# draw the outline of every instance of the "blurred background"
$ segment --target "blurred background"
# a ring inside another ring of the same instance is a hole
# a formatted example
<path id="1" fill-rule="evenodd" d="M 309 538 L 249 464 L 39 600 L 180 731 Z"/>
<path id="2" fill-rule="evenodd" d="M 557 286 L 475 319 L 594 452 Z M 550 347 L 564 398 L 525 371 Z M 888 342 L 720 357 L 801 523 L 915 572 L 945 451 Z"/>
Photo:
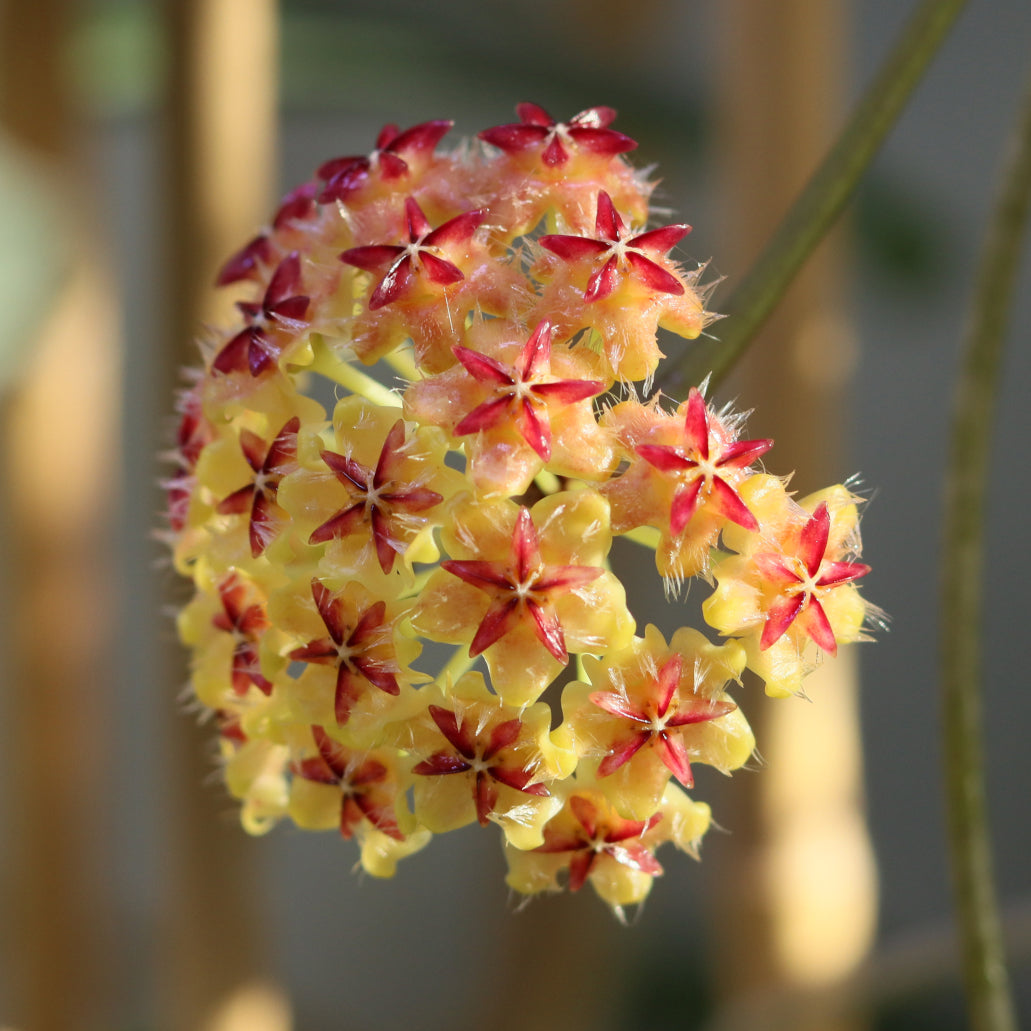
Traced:
<path id="1" fill-rule="evenodd" d="M 270 216 L 278 196 L 332 156 L 369 151 L 382 124 L 454 118 L 452 140 L 513 119 L 516 102 L 532 99 L 561 120 L 598 103 L 619 108 L 618 128 L 639 140 L 638 163 L 657 164 L 655 204 L 695 226 L 681 250 L 723 279 L 710 304 L 719 311 L 915 6 L 895 0 L 524 0 L 520 3 L 317 0 L 5 0 L 0 5 L 0 454 L 0 656 L 0 1027 L 7 1031 L 300 1031 L 534 1027 L 542 1030 L 965 1028 L 950 909 L 941 781 L 936 625 L 942 485 L 955 365 L 976 254 L 1031 51 L 1031 9 L 1025 0 L 972 0 L 870 172 L 842 227 L 813 260 L 741 372 L 716 395 L 754 412 L 749 435 L 777 437 L 771 469 L 792 470 L 802 492 L 861 473 L 869 597 L 890 614 L 891 628 L 819 672 L 806 700 L 769 703 L 753 685 L 740 695 L 763 759 L 728 781 L 700 768 L 697 794 L 715 806 L 701 865 L 673 855 L 645 907 L 623 928 L 589 892 L 517 905 L 507 894 L 498 837 L 471 828 L 439 839 L 385 883 L 353 874 L 354 851 L 336 837 L 278 828 L 262 841 L 246 838 L 214 773 L 215 743 L 182 701 L 187 674 L 168 610 L 182 595 L 153 536 L 160 512 L 158 451 L 170 445 L 172 395 L 196 325 L 225 316 L 208 287 L 218 266 Z M 1031 292 L 1026 268 L 1007 355 L 990 500 L 985 671 L 988 773 L 999 885 L 1022 1015 L 1031 1016 L 1030 694 L 1024 654 L 1031 562 L 1028 540 Z M 650 575 L 631 585 L 631 608 L 666 631 L 696 617 L 698 596 L 669 606 Z M 640 560 L 617 553 L 616 567 L 631 579 Z"/>

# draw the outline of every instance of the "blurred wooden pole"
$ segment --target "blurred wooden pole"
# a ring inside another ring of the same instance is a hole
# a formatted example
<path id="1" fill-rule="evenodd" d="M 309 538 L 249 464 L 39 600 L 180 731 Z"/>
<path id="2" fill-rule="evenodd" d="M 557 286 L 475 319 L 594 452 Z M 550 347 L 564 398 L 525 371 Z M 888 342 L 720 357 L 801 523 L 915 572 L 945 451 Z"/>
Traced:
<path id="1" fill-rule="evenodd" d="M 806 684 L 812 703 L 752 698 L 746 709 L 768 765 L 752 777 L 736 777 L 723 818 L 732 836 L 707 850 L 707 859 L 722 870 L 716 924 L 722 940 L 716 963 L 724 998 L 735 1001 L 762 991 L 834 985 L 862 960 L 872 941 L 876 908 L 875 869 L 862 811 L 861 763 L 854 654 L 846 647 L 837 660 L 825 662 Z M 719 249 L 719 269 L 736 276 L 748 266 L 826 149 L 839 125 L 847 56 L 844 0 L 727 0 L 722 6 L 722 87 L 720 179 L 723 185 L 728 243 Z M 769 468 L 798 471 L 791 485 L 800 495 L 842 479 L 849 464 L 843 448 L 843 410 L 854 353 L 844 307 L 840 238 L 822 247 L 812 259 L 749 354 L 727 395 L 738 394 L 741 407 L 757 409 L 748 426 L 749 436 L 776 438 Z M 792 1015 L 791 1031 L 826 1031 L 855 1025 L 814 1010 Z M 753 1008 L 749 1026 L 756 1031 L 774 1024 L 763 1024 Z"/>
<path id="2" fill-rule="evenodd" d="M 22 377 L 4 400 L 2 446 L 5 640 L 9 725 L 2 757 L 12 808 L 12 833 L 4 842 L 13 884 L 4 887 L 11 914 L 1 929 L 12 998 L 3 1017 L 35 1031 L 107 1028 L 116 1019 L 112 889 L 113 807 L 108 762 L 111 754 L 115 559 L 112 549 L 118 489 L 118 423 L 120 360 L 113 303 L 80 163 L 77 116 L 65 61 L 73 10 L 70 0 L 38 0 L 30 5 L 10 0 L 0 4 L 0 117 L 5 131 L 53 178 L 53 200 L 67 215 L 62 227 L 70 262 L 47 310 L 41 312 Z"/>
<path id="3" fill-rule="evenodd" d="M 181 365 L 199 361 L 192 342 L 202 322 L 223 319 L 228 301 L 216 297 L 212 284 L 219 264 L 249 238 L 273 207 L 277 66 L 277 6 L 274 0 L 166 0 L 163 8 L 171 56 L 164 160 L 167 261 L 167 338 L 161 404 L 169 406 Z M 187 675 L 181 649 L 172 645 L 167 659 L 166 724 L 169 728 L 172 807 L 165 831 L 169 867 L 165 881 L 167 918 L 161 1027 L 173 1031 L 285 1031 L 291 1024 L 288 1001 L 270 974 L 272 950 L 262 914 L 267 911 L 257 867 L 259 848 L 230 816 L 234 808 L 222 788 L 211 784 L 215 747 L 210 726 L 201 729 L 175 704 Z"/>

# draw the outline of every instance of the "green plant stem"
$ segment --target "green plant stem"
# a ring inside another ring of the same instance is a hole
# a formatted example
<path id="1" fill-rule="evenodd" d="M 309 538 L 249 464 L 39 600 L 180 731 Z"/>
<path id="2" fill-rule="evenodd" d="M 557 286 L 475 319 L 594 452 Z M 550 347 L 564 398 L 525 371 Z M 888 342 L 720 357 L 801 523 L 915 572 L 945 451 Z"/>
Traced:
<path id="1" fill-rule="evenodd" d="M 1013 1031 L 1017 1026 L 1009 985 L 993 879 L 982 753 L 981 678 L 982 578 L 985 500 L 990 446 L 1005 333 L 1031 202 L 1031 81 L 983 249 L 964 342 L 947 478 L 943 566 L 942 676 L 945 774 L 954 893 L 963 945 L 963 965 L 971 1022 L 976 1031 Z"/>
<path id="2" fill-rule="evenodd" d="M 713 384 L 720 382 L 739 360 L 816 245 L 835 222 L 965 4 L 967 0 L 923 0 L 853 114 L 851 120 L 784 219 L 776 233 L 727 303 L 728 318 L 718 337 L 701 337 L 687 352 L 684 359 L 658 378 L 658 384 L 668 393 L 681 397 L 685 386 L 698 383 L 711 372 Z"/>

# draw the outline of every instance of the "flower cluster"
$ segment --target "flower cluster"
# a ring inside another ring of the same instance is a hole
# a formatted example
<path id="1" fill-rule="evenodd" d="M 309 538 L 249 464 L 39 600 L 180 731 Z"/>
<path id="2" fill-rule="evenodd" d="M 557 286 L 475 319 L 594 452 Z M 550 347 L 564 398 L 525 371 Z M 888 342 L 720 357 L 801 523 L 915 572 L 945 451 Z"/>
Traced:
<path id="1" fill-rule="evenodd" d="M 700 763 L 729 774 L 750 759 L 754 737 L 729 691 L 750 667 L 773 695 L 795 695 L 820 656 L 861 637 L 867 610 L 854 582 L 868 571 L 858 561 L 857 499 L 841 485 L 800 501 L 758 465 L 773 441 L 743 438 L 740 418 L 712 406 L 697 387 L 679 407 L 647 392 L 660 359 L 659 328 L 690 341 L 709 324 L 701 267 L 687 267 L 672 254 L 690 229 L 682 223 L 647 228 L 650 183 L 626 161 L 635 141 L 610 127 L 616 113 L 598 106 L 559 123 L 537 105 L 520 104 L 518 123 L 485 130 L 475 145 L 438 153 L 449 121 L 383 129 L 371 154 L 334 159 L 286 197 L 268 225 L 222 267 L 217 284 L 239 290 L 240 322 L 201 341 L 204 365 L 181 394 L 173 471 L 167 482 L 169 537 L 176 567 L 195 587 L 178 627 L 192 654 L 191 690 L 218 727 L 225 780 L 253 833 L 287 817 L 303 828 L 335 828 L 358 844 L 362 867 L 381 877 L 437 834 L 471 824 L 501 828 L 512 889 L 529 894 L 589 883 L 614 909 L 643 900 L 660 868 L 655 851 L 666 842 L 694 856 L 710 820 L 709 808 L 689 795 Z M 667 640 L 653 625 L 638 631 L 608 557 L 618 536 L 655 549 L 656 568 L 672 593 L 689 577 L 713 588 L 702 609 L 721 644 L 686 626 Z"/>

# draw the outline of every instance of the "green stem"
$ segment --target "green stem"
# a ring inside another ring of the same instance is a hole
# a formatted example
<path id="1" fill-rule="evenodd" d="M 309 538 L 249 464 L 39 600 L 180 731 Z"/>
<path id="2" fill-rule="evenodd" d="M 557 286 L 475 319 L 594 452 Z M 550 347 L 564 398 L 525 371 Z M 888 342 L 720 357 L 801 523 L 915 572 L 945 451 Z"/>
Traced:
<path id="1" fill-rule="evenodd" d="M 456 648 L 452 655 L 441 668 L 436 678 L 437 682 L 448 685 L 458 681 L 463 675 L 475 666 L 478 658 L 469 656 L 469 646 L 464 645 Z"/>
<path id="2" fill-rule="evenodd" d="M 685 385 L 699 383 L 711 371 L 713 384 L 720 382 L 739 360 L 808 257 L 839 216 L 960 12 L 967 0 L 924 0 L 910 21 L 839 138 L 792 207 L 769 244 L 726 303 L 730 317 L 718 337 L 701 337 L 687 352 L 684 359 L 659 378 L 659 386 L 674 396 L 682 396 Z"/>
<path id="3" fill-rule="evenodd" d="M 400 395 L 358 368 L 355 364 L 341 360 L 332 354 L 328 347 L 324 343 L 316 346 L 314 361 L 306 369 L 321 375 L 342 386 L 352 393 L 363 397 L 377 405 L 392 408 L 400 408 L 402 404 Z"/>
<path id="4" fill-rule="evenodd" d="M 411 347 L 406 345 L 386 355 L 384 359 L 399 375 L 409 382 L 414 382 L 422 378 L 418 370 Z"/>
<path id="5" fill-rule="evenodd" d="M 947 478 L 943 566 L 942 676 L 945 772 L 954 890 L 963 947 L 964 972 L 971 1022 L 976 1031 L 1014 1031 L 1017 1025 L 1010 990 L 993 881 L 982 752 L 981 683 L 982 572 L 985 500 L 991 436 L 1005 332 L 1031 201 L 1031 82 L 983 249 L 964 344 Z"/>

